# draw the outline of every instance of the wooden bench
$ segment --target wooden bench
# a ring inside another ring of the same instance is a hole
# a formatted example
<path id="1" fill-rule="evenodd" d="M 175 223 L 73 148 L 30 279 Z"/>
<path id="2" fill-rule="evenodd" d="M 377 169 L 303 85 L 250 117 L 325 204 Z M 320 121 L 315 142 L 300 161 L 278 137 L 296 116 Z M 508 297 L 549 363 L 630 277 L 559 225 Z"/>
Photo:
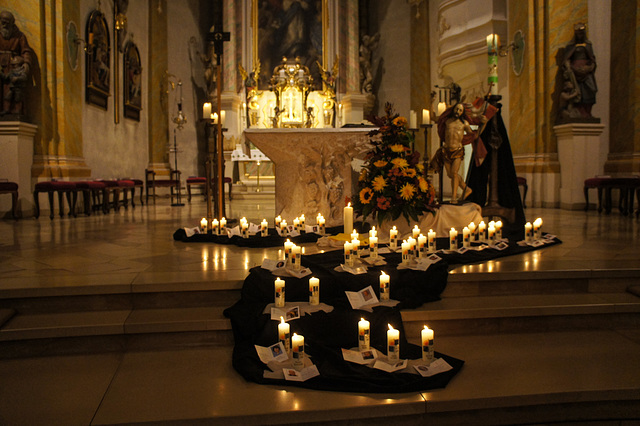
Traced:
<path id="1" fill-rule="evenodd" d="M 0 181 L 0 194 L 12 194 L 12 215 L 14 219 L 18 219 L 18 184 L 14 182 L 4 181 Z"/>
<path id="2" fill-rule="evenodd" d="M 606 214 L 610 214 L 612 207 L 612 194 L 613 190 L 619 191 L 619 211 L 624 215 L 633 214 L 634 198 L 637 193 L 640 198 L 640 177 L 637 176 L 625 177 L 597 176 L 585 180 L 584 184 L 585 206 L 585 211 L 587 211 L 589 206 L 588 193 L 589 189 L 596 189 L 598 196 L 598 213 L 604 210 Z M 639 215 L 640 206 L 635 215 Z"/>
<path id="3" fill-rule="evenodd" d="M 53 219 L 54 215 L 54 193 L 58 193 L 59 210 L 60 208 L 59 214 L 61 218 L 64 216 L 64 209 L 63 196 L 66 195 L 67 201 L 70 209 L 69 212 L 69 216 L 76 216 L 75 208 L 77 200 L 77 187 L 75 182 L 63 181 L 47 181 L 36 183 L 34 191 L 35 213 L 35 217 L 38 218 L 40 214 L 39 199 L 39 194 L 45 191 L 48 195 L 50 211 L 50 219 Z"/>

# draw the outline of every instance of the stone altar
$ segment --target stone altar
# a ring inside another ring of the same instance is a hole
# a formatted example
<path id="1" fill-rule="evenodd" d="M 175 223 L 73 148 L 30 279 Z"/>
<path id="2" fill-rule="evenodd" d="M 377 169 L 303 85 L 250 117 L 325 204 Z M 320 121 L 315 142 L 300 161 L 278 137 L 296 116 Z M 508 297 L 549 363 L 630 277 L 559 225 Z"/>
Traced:
<path id="1" fill-rule="evenodd" d="M 325 217 L 327 227 L 342 225 L 345 198 L 356 194 L 357 174 L 365 154 L 371 149 L 368 136 L 372 128 L 363 128 L 329 129 L 245 129 L 244 136 L 266 155 L 275 164 L 275 212 L 290 224 L 294 218 L 304 214 L 308 219 L 308 224 L 315 224 L 315 218 L 319 212 Z"/>

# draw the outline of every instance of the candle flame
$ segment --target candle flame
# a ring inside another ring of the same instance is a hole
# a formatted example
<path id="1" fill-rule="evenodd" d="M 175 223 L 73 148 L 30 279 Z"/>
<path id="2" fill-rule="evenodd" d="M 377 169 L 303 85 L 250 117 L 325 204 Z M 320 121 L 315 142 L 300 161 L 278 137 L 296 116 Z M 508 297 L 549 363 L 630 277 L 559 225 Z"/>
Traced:
<path id="1" fill-rule="evenodd" d="M 351 202 L 348 202 L 348 203 L 347 207 L 351 207 Z"/>
<path id="2" fill-rule="evenodd" d="M 361 321 L 365 321 L 364 318 L 361 317 Z"/>
<path id="3" fill-rule="evenodd" d="M 381 271 L 381 275 L 384 276 L 388 275 L 383 271 Z"/>
<path id="4" fill-rule="evenodd" d="M 279 317 L 281 318 L 281 324 L 285 324 L 285 322 L 283 316 Z"/>
<path id="5" fill-rule="evenodd" d="M 388 324 L 389 330 L 394 330 L 394 329 L 391 324 Z"/>

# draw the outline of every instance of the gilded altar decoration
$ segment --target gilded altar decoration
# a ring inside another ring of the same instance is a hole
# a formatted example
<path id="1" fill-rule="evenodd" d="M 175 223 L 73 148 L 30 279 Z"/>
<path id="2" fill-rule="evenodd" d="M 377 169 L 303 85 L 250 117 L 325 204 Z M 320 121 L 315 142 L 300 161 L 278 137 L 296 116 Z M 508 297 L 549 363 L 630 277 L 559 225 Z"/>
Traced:
<path id="1" fill-rule="evenodd" d="M 124 99 L 124 116 L 133 120 L 140 121 L 140 112 L 142 108 L 142 69 L 139 51 L 136 45 L 131 41 L 124 47 L 124 85 L 123 89 Z"/>
<path id="2" fill-rule="evenodd" d="M 414 139 L 413 135 L 407 128 L 407 119 L 393 112 L 392 104 L 386 103 L 384 116 L 368 118 L 379 128 L 369 133 L 370 142 L 373 147 L 365 157 L 365 163 L 360 173 L 358 184 L 358 194 L 354 196 L 354 209 L 366 219 L 370 214 L 380 224 L 398 219 L 402 214 L 409 223 L 410 219 L 418 223 L 420 214 L 435 211 L 435 189 L 424 172 L 424 168 L 420 161 L 420 153 L 411 149 Z"/>
<path id="3" fill-rule="evenodd" d="M 111 72 L 110 59 L 110 44 L 109 31 L 105 17 L 99 10 L 93 10 L 88 19 L 86 29 L 86 101 L 91 104 L 97 105 L 106 110 L 108 105 L 108 98 L 110 95 L 110 76 Z"/>
<path id="4" fill-rule="evenodd" d="M 272 127 L 294 128 L 307 127 L 311 127 L 312 119 L 314 115 L 314 111 L 312 107 L 307 107 L 307 100 L 310 90 L 313 85 L 313 80 L 308 67 L 300 64 L 299 57 L 292 61 L 283 58 L 282 64 L 275 68 L 273 75 L 270 81 L 270 88 L 275 94 L 276 98 L 275 105 L 269 110 L 269 117 L 272 121 Z"/>

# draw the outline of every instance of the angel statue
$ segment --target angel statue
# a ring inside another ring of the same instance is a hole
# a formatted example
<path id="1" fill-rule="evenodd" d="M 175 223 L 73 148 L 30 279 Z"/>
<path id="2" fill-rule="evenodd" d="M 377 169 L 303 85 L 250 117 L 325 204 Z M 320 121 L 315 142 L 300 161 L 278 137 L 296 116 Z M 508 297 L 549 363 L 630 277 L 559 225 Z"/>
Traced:
<path id="1" fill-rule="evenodd" d="M 217 66 L 213 43 L 208 44 L 209 51 L 208 54 L 201 53 L 197 47 L 197 42 L 196 38 L 192 36 L 190 39 L 190 43 L 193 47 L 195 51 L 195 55 L 200 59 L 204 68 L 204 78 L 206 86 L 206 91 L 208 99 L 213 99 L 216 95 L 216 88 Z"/>
<path id="2" fill-rule="evenodd" d="M 324 69 L 320 62 L 316 61 L 322 80 L 324 84 L 324 95 L 330 98 L 335 98 L 336 92 L 336 85 L 338 76 L 339 62 L 337 54 L 331 72 Z"/>
<path id="3" fill-rule="evenodd" d="M 258 83 L 260 74 L 261 64 L 258 59 L 254 68 L 251 73 L 247 73 L 247 72 L 241 64 L 238 64 L 238 69 L 242 77 L 243 84 L 245 88 L 246 94 L 246 98 L 250 108 L 254 109 L 258 108 L 257 104 L 252 106 L 253 103 L 257 102 L 257 98 L 261 94 L 258 90 Z"/>

